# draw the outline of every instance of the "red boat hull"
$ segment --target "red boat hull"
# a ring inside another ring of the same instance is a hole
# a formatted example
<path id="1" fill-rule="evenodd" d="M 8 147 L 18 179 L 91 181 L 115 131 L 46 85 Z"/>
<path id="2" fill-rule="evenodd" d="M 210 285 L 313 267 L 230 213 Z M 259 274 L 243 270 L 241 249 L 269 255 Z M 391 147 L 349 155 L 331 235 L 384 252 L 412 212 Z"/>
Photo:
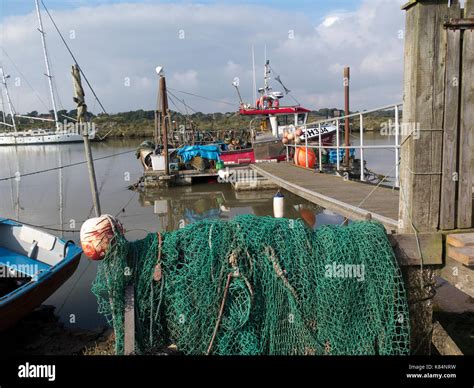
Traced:
<path id="1" fill-rule="evenodd" d="M 221 153 L 220 157 L 224 164 L 251 164 L 260 161 L 270 160 L 281 161 L 286 160 L 286 153 L 283 145 L 280 140 L 272 140 L 268 141 L 256 142 L 254 148 L 248 148 L 239 150 L 225 151 Z M 325 146 L 331 146 L 334 142 L 335 134 L 333 133 L 322 135 L 322 144 Z M 257 157 L 255 151 L 257 147 Z"/>
<path id="2" fill-rule="evenodd" d="M 255 163 L 256 159 L 255 158 L 254 148 L 250 149 L 247 149 L 231 151 L 226 151 L 221 153 L 220 157 L 222 161 L 226 164 L 248 164 Z"/>

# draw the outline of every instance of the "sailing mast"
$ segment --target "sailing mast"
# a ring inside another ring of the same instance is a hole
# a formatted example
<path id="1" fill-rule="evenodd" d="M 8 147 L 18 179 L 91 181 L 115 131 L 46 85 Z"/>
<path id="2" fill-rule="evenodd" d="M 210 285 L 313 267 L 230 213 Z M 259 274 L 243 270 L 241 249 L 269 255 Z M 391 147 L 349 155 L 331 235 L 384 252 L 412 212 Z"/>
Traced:
<path id="1" fill-rule="evenodd" d="M 252 46 L 252 57 L 253 75 L 253 96 L 252 107 L 254 103 L 255 104 L 257 97 L 256 75 L 255 70 L 255 52 L 253 44 Z"/>
<path id="2" fill-rule="evenodd" d="M 13 127 L 15 133 L 16 131 L 15 112 L 12 104 L 11 101 L 7 85 L 6 79 L 9 78 L 9 75 L 5 75 L 3 68 L 4 67 L 0 67 L 0 73 L 3 86 L 4 87 L 8 105 L 12 121 L 12 125 L 6 123 L 4 118 L 4 120 L 3 124 Z M 2 98 L 2 105 L 3 103 L 3 96 Z"/>
<path id="3" fill-rule="evenodd" d="M 46 68 L 46 75 L 48 79 L 48 83 L 50 92 L 50 96 L 53 108 L 54 118 L 56 125 L 56 131 L 60 131 L 60 127 L 57 112 L 56 104 L 53 90 L 52 77 L 50 69 L 49 59 L 48 58 L 46 45 L 45 34 L 42 21 L 40 9 L 38 0 L 35 0 L 38 21 L 39 27 L 38 29 L 41 34 L 42 43 L 44 55 L 45 64 Z"/>

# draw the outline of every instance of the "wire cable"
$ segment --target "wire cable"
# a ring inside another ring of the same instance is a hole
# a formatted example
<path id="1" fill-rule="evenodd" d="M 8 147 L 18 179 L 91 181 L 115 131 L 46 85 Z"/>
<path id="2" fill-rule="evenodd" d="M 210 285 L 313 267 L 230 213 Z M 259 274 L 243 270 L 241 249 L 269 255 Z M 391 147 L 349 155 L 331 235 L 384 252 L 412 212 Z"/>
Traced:
<path id="1" fill-rule="evenodd" d="M 78 162 L 65 165 L 42 170 L 40 170 L 28 173 L 20 174 L 19 176 L 22 177 L 30 176 L 48 172 L 59 170 L 65 168 L 73 167 L 79 165 L 85 164 L 88 162 L 86 161 L 80 161 L 82 162 Z M 123 152 L 105 156 L 93 159 L 93 161 L 98 161 L 125 154 L 129 153 L 136 152 L 136 150 L 129 150 Z M 18 174 L 14 176 L 0 178 L 0 182 L 14 179 L 18 179 Z"/>
<path id="2" fill-rule="evenodd" d="M 225 104 L 232 106 L 234 106 L 236 105 L 227 101 L 219 100 L 218 100 L 203 96 L 188 92 L 184 91 L 182 91 L 172 88 L 168 87 L 168 89 L 170 89 L 176 92 L 177 92 L 195 97 L 203 99 L 214 102 Z"/>

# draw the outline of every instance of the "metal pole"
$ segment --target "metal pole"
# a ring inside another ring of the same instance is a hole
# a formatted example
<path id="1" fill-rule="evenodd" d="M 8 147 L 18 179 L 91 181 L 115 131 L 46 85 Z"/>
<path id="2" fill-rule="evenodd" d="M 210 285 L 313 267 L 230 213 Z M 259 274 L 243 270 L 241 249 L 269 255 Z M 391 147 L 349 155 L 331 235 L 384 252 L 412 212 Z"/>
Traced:
<path id="1" fill-rule="evenodd" d="M 397 104 L 395 107 L 395 187 L 399 187 L 399 152 L 400 154 L 399 145 L 399 109 Z"/>
<path id="2" fill-rule="evenodd" d="M 336 157 L 337 163 L 337 169 L 339 172 L 340 168 L 340 148 L 339 129 L 340 123 L 339 119 L 336 119 L 336 124 L 337 128 L 336 135 L 336 147 L 337 153 Z"/>
<path id="3" fill-rule="evenodd" d="M 365 181 L 364 168 L 364 147 L 363 149 L 364 142 L 363 123 L 363 116 L 364 115 L 360 114 L 360 162 L 361 164 L 360 169 L 361 169 L 360 173 L 360 177 L 361 181 Z"/>
<path id="4" fill-rule="evenodd" d="M 349 118 L 347 117 L 350 113 L 349 108 L 349 91 L 350 71 L 350 67 L 344 67 L 344 84 L 345 106 L 345 117 L 346 115 L 345 122 L 345 146 L 348 147 L 350 139 L 349 138 L 349 130 L 350 132 L 349 123 Z M 349 166 L 349 148 L 345 148 L 345 158 L 344 163 L 346 167 Z"/>
<path id="5" fill-rule="evenodd" d="M 322 146 L 321 129 L 321 124 L 318 124 L 318 128 L 319 134 L 318 133 L 319 139 L 319 171 L 322 172 Z"/>
<path id="6" fill-rule="evenodd" d="M 14 130 L 16 132 L 15 112 L 12 104 L 11 101 L 8 89 L 6 79 L 9 77 L 4 74 L 4 71 L 2 67 L 0 67 L 0 74 L 2 78 L 2 83 L 4 87 L 7 99 L 7 104 L 8 104 L 11 117 Z"/>
<path id="7" fill-rule="evenodd" d="M 256 105 L 257 95 L 256 81 L 255 64 L 255 52 L 253 44 L 252 47 L 252 57 L 253 75 L 253 96 L 252 94 L 253 100 L 251 105 L 254 106 L 255 103 Z"/>
<path id="8" fill-rule="evenodd" d="M 41 34 L 42 43 L 44 55 L 46 70 L 46 75 L 48 79 L 48 83 L 50 92 L 50 96 L 52 104 L 55 123 L 57 132 L 60 128 L 55 100 L 54 95 L 52 81 L 52 76 L 50 70 L 49 60 L 48 58 L 45 38 L 45 34 L 43 28 L 41 14 L 38 0 L 35 0 L 37 14 L 39 27 L 39 31 Z"/>
<path id="9" fill-rule="evenodd" d="M 309 166 L 308 153 L 308 141 L 307 130 L 305 130 L 305 147 L 306 153 L 305 151 L 306 159 L 306 168 L 310 167 Z"/>
<path id="10" fill-rule="evenodd" d="M 90 143 L 87 131 L 85 129 L 85 122 L 87 109 L 87 105 L 85 104 L 84 93 L 81 82 L 80 71 L 77 65 L 72 65 L 72 73 L 74 89 L 74 93 L 75 95 L 73 99 L 77 106 L 77 122 L 82 133 L 88 169 L 89 178 L 94 209 L 96 217 L 101 216 L 101 210 L 97 186 L 95 171 Z"/>
<path id="11" fill-rule="evenodd" d="M 60 233 L 60 237 L 63 238 L 64 236 L 63 226 L 64 212 L 64 208 L 63 187 L 63 172 L 62 165 L 63 165 L 61 152 L 60 145 L 57 146 L 58 158 L 59 176 L 58 180 L 59 190 L 59 222 L 59 228 L 61 229 Z"/>
<path id="12" fill-rule="evenodd" d="M 165 162 L 165 175 L 169 175 L 169 162 L 168 145 L 167 122 L 166 118 L 168 114 L 168 104 L 166 84 L 166 80 L 164 76 L 160 76 L 160 94 L 162 106 L 162 130 L 163 142 Z"/>

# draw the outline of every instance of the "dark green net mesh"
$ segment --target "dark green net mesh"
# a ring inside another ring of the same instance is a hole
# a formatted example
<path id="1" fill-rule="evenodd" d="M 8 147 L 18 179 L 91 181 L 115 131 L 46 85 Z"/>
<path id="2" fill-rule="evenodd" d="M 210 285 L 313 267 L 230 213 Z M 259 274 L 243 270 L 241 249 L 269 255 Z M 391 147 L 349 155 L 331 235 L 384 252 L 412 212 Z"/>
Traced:
<path id="1" fill-rule="evenodd" d="M 136 350 L 145 354 L 174 343 L 183 354 L 248 355 L 396 355 L 409 353 L 409 324 L 407 303 L 401 273 L 383 227 L 375 222 L 357 222 L 344 226 L 324 226 L 312 231 L 302 221 L 245 215 L 229 221 L 212 220 L 195 223 L 176 231 L 149 235 L 143 240 L 129 242 L 118 235 L 100 265 L 92 290 L 98 298 L 99 308 L 113 326 L 116 334 L 116 354 L 123 354 L 124 291 L 128 284 L 133 284 L 135 292 Z"/>

